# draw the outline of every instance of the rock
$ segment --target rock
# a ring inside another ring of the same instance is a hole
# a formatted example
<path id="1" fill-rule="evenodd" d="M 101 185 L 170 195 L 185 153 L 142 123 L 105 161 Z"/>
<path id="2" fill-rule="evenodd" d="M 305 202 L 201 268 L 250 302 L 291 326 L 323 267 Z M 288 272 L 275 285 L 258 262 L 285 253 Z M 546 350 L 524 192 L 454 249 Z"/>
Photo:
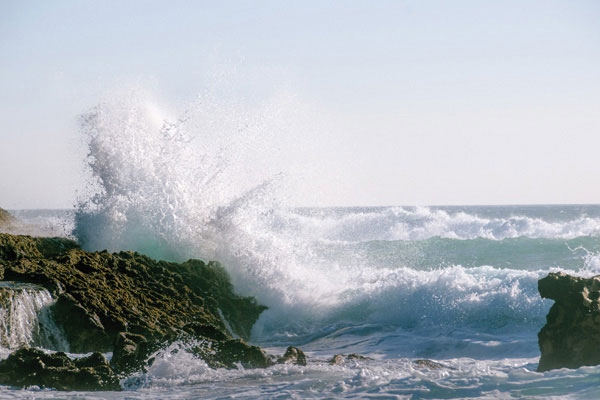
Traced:
<path id="1" fill-rule="evenodd" d="M 350 353 L 346 358 L 350 360 L 358 360 L 363 361 L 372 360 L 371 358 L 360 355 L 355 353 Z"/>
<path id="2" fill-rule="evenodd" d="M 436 369 L 440 369 L 449 368 L 446 365 L 432 361 L 433 360 L 423 359 L 419 359 L 413 361 L 414 366 L 420 368 Z"/>
<path id="3" fill-rule="evenodd" d="M 121 376 L 143 369 L 152 362 L 151 354 L 179 341 L 183 350 L 203 359 L 213 368 L 264 368 L 273 364 L 272 359 L 260 348 L 232 338 L 232 333 L 247 339 L 254 323 L 265 307 L 256 303 L 253 298 L 236 295 L 225 270 L 218 263 L 195 260 L 179 263 L 157 261 L 136 252 L 88 252 L 80 249 L 75 242 L 63 239 L 0 234 L 0 280 L 37 284 L 49 290 L 57 301 L 51 308 L 52 317 L 62 329 L 72 352 L 113 351 L 111 368 Z"/>
<path id="4" fill-rule="evenodd" d="M 218 329 L 213 326 L 200 323 L 196 322 L 192 322 L 185 325 L 182 330 L 188 334 L 193 337 L 210 339 L 218 341 L 228 340 L 230 337 L 222 331 Z"/>
<path id="5" fill-rule="evenodd" d="M 277 364 L 291 364 L 304 366 L 307 365 L 306 357 L 303 351 L 297 347 L 289 346 L 286 351 L 284 355 L 277 360 Z"/>
<path id="6" fill-rule="evenodd" d="M 0 209 L 0 228 L 9 228 L 15 223 L 16 223 L 17 219 L 5 210 L 1 208 Z"/>
<path id="7" fill-rule="evenodd" d="M 93 313 L 91 313 L 78 302 L 69 293 L 62 293 L 58 298 L 52 310 L 54 319 L 58 325 L 62 327 L 66 337 L 65 338 L 69 344 L 70 351 L 76 353 L 84 353 L 92 350 L 104 352 L 112 351 L 113 347 L 113 341 L 108 335 L 98 316 Z"/>
<path id="8" fill-rule="evenodd" d="M 332 365 L 340 365 L 344 364 L 347 360 L 352 360 L 365 361 L 372 360 L 371 358 L 360 355 L 355 353 L 352 353 L 345 356 L 341 354 L 335 355 L 329 360 L 329 364 Z"/>
<path id="9" fill-rule="evenodd" d="M 196 356 L 204 360 L 212 368 L 229 368 L 227 369 L 237 368 L 239 364 L 244 368 L 266 368 L 273 365 L 271 358 L 261 349 L 257 346 L 250 345 L 239 339 L 229 339 L 231 340 L 219 341 L 203 340 L 196 346 L 191 348 L 191 352 Z"/>
<path id="10" fill-rule="evenodd" d="M 559 368 L 577 368 L 583 366 L 600 364 L 600 275 L 589 279 L 571 276 L 562 273 L 551 273 L 546 277 L 538 281 L 538 289 L 542 297 L 556 300 L 546 318 L 546 324 L 538 334 L 538 339 L 541 355 L 538 367 L 539 372 Z"/>
<path id="11" fill-rule="evenodd" d="M 112 346 L 112 338 L 124 331 L 143 335 L 149 340 L 159 340 L 191 323 L 199 323 L 230 337 L 221 315 L 227 319 L 235 334 L 247 339 L 252 326 L 265 307 L 257 304 L 253 298 L 239 296 L 234 293 L 227 274 L 218 263 L 192 260 L 180 264 L 154 260 L 138 253 L 126 252 L 111 254 L 107 252 L 87 252 L 80 249 L 72 242 L 46 238 L 0 234 L 0 279 L 21 282 L 35 283 L 45 287 L 58 297 L 55 314 L 60 320 L 60 315 L 77 315 L 77 318 L 65 317 L 61 322 L 68 338 L 73 341 L 76 351 L 86 352 L 105 349 Z"/>
<path id="12" fill-rule="evenodd" d="M 195 323 L 186 325 L 185 329 L 157 340 L 147 340 L 144 336 L 123 332 L 118 335 L 115 341 L 114 350 L 111 365 L 118 374 L 126 375 L 139 370 L 144 370 L 154 362 L 153 354 L 166 349 L 172 344 L 177 343 L 177 351 L 185 351 L 203 360 L 212 368 L 222 368 L 233 369 L 239 366 L 246 368 L 265 368 L 274 364 L 269 356 L 259 347 L 250 345 L 239 339 L 232 339 L 221 331 L 209 326 Z"/>
<path id="13" fill-rule="evenodd" d="M 329 360 L 329 364 L 332 365 L 340 365 L 344 363 L 345 359 L 345 358 L 343 355 L 339 354 L 336 355 L 335 355 Z"/>
<path id="14" fill-rule="evenodd" d="M 118 379 L 102 354 L 95 353 L 83 359 L 73 360 L 64 353 L 60 352 L 46 355 L 42 350 L 31 348 L 22 348 L 9 355 L 7 359 L 0 361 L 0 384 L 21 387 L 38 386 L 44 388 L 51 388 L 59 390 L 83 390 L 87 391 L 104 390 L 121 390 Z"/>
<path id="15" fill-rule="evenodd" d="M 151 349 L 145 337 L 141 335 L 124 332 L 120 332 L 115 339 L 113 354 L 111 361 L 111 366 L 117 374 L 126 375 L 142 369 L 146 366 L 148 357 L 150 356 Z"/>

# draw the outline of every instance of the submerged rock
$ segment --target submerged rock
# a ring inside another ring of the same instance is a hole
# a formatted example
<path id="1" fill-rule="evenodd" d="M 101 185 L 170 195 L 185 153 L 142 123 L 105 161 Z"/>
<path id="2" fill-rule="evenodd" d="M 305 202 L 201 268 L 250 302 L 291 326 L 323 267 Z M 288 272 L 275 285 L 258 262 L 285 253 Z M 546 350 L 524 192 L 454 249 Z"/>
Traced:
<path id="1" fill-rule="evenodd" d="M 372 360 L 371 358 L 360 355 L 355 353 L 350 353 L 352 354 L 345 355 L 341 354 L 335 355 L 329 360 L 329 364 L 332 365 L 340 365 L 344 364 L 347 360 L 352 360 L 365 361 Z"/>
<path id="2" fill-rule="evenodd" d="M 235 368 L 239 365 L 245 368 L 265 368 L 274 365 L 270 358 L 260 347 L 250 345 L 239 339 L 231 339 L 223 341 L 206 341 L 200 346 L 193 349 L 193 353 L 204 360 L 211 368 Z"/>
<path id="3" fill-rule="evenodd" d="M 120 390 L 119 381 L 103 355 L 99 353 L 94 353 L 87 357 L 79 359 L 72 359 L 62 352 L 48 354 L 39 349 L 31 348 L 21 348 L 10 355 L 7 359 L 0 361 L 0 385 L 7 385 L 19 387 L 37 386 L 44 388 L 52 388 L 60 390 L 84 390 L 88 391 L 103 390 Z"/>
<path id="4" fill-rule="evenodd" d="M 419 359 L 413 361 L 414 366 L 418 368 L 438 369 L 442 369 L 447 368 L 449 367 L 445 365 L 431 360 L 425 359 Z"/>
<path id="5" fill-rule="evenodd" d="M 600 364 L 600 276 L 586 278 L 575 277 L 562 273 L 552 273 L 538 282 L 538 289 L 542 297 L 556 300 L 546 318 L 546 325 L 539 331 L 538 338 L 541 355 L 537 371 L 545 371 L 558 368 L 577 368 L 583 366 Z"/>
<path id="6" fill-rule="evenodd" d="M 250 345 L 239 339 L 232 339 L 220 332 L 218 334 L 208 326 L 202 332 L 190 333 L 184 331 L 156 340 L 147 340 L 144 336 L 123 332 L 118 335 L 115 343 L 111 365 L 117 374 L 123 376 L 145 369 L 153 364 L 155 354 L 167 349 L 175 343 L 177 351 L 185 351 L 206 362 L 210 368 L 221 368 L 234 369 L 240 366 L 244 368 L 265 368 L 274 364 L 269 356 L 259 347 Z"/>
<path id="7" fill-rule="evenodd" d="M 303 351 L 298 348 L 293 346 L 289 346 L 283 356 L 278 359 L 276 363 L 283 364 L 291 364 L 303 366 L 307 365 L 306 357 Z"/>

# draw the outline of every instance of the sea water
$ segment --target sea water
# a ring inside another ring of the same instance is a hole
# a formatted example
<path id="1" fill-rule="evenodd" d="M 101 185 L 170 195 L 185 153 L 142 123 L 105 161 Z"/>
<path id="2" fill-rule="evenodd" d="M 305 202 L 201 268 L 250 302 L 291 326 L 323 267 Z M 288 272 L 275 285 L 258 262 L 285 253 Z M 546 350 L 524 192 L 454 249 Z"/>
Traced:
<path id="1" fill-rule="evenodd" d="M 280 365 L 261 370 L 211 370 L 204 362 L 174 348 L 161 353 L 148 372 L 123 380 L 124 393 L 85 393 L 86 398 L 390 398 L 549 398 L 553 397 L 592 398 L 599 396 L 600 367 L 587 367 L 536 373 L 540 353 L 536 339 L 552 301 L 542 299 L 537 292 L 537 281 L 553 270 L 589 277 L 600 273 L 600 206 L 587 205 L 538 206 L 396 207 L 344 208 L 292 208 L 272 210 L 260 226 L 256 242 L 249 243 L 246 249 L 233 248 L 225 264 L 240 294 L 257 296 L 258 301 L 269 306 L 256 323 L 251 341 L 274 354 L 282 354 L 288 344 L 302 348 L 310 358 L 307 366 Z M 49 215 L 48 224 L 60 217 L 74 222 L 75 211 L 16 212 L 16 216 L 34 221 Z M 67 394 L 50 391 L 19 391 L 3 388 L 0 397 L 61 397 Z M 354 353 L 366 356 L 369 360 L 349 360 L 339 367 L 327 364 L 332 355 Z M 426 358 L 448 366 L 441 369 L 420 368 L 411 361 Z M 261 242 L 261 235 L 271 235 L 271 245 Z M 275 254 L 279 242 L 293 241 Z"/>
<path id="2" fill-rule="evenodd" d="M 288 175 L 278 173 L 269 158 L 280 138 L 276 104 L 249 110 L 234 104 L 217 105 L 206 97 L 178 117 L 167 119 L 142 94 L 103 102 L 80 118 L 86 145 L 89 182 L 72 210 L 12 210 L 32 234 L 41 225 L 40 234 L 58 234 L 77 239 L 85 250 L 135 250 L 155 258 L 176 261 L 197 258 L 220 261 L 228 272 L 236 291 L 269 307 L 254 324 L 250 341 L 279 356 L 289 344 L 302 348 L 308 356 L 308 366 L 279 365 L 264 369 L 209 369 L 206 364 L 174 346 L 158 354 L 148 371 L 122 380 L 122 393 L 64 393 L 48 390 L 0 388 L 0 398 L 403 398 L 600 398 L 600 366 L 536 372 L 540 354 L 536 337 L 553 302 L 539 297 L 536 283 L 550 272 L 562 271 L 581 276 L 600 275 L 600 205 L 417 207 L 402 206 L 305 208 L 292 206 L 281 192 Z M 332 355 L 357 353 L 368 358 L 349 360 L 341 365 L 328 365 Z M 428 358 L 446 366 L 439 369 L 420 368 L 414 361 Z"/>

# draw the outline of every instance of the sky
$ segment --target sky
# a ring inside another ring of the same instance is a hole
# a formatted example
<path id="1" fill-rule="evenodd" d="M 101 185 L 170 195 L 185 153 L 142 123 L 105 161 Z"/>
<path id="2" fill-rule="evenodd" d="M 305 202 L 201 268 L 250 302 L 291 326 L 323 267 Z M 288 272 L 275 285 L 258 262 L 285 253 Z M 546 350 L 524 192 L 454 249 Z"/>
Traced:
<path id="1" fill-rule="evenodd" d="M 295 99 L 289 106 L 302 115 L 281 128 L 281 136 L 302 138 L 306 146 L 292 146 L 296 152 L 272 162 L 292 176 L 289 192 L 293 204 L 322 206 L 600 203 L 600 28 L 600 1 L 585 1 L 283 1 L 4 1 L 0 2 L 0 206 L 4 208 L 71 208 L 85 186 L 84 162 L 86 151 L 78 123 L 79 116 L 94 107 L 109 92 L 130 85 L 146 85 L 170 110 L 184 107 L 209 88 L 217 95 L 232 96 L 252 106 L 284 94 Z M 223 84 L 227 90 L 213 90 Z"/>

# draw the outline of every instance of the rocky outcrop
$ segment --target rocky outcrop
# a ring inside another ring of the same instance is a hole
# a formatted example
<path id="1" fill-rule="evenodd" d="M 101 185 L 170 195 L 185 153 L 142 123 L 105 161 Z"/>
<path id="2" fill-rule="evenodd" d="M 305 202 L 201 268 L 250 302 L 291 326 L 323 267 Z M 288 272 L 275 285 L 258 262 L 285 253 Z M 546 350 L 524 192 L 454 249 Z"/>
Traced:
<path id="1" fill-rule="evenodd" d="M 243 338 L 247 338 L 253 324 L 265 307 L 257 304 L 253 298 L 242 297 L 235 295 L 226 272 L 217 262 L 206 263 L 200 260 L 190 260 L 181 264 L 154 260 L 135 252 L 124 252 L 112 254 L 105 251 L 92 253 L 79 249 L 76 243 L 65 239 L 37 238 L 0 234 L 0 280 L 34 283 L 45 287 L 57 297 L 56 318 L 62 323 L 73 352 L 110 351 L 115 337 L 121 332 L 140 334 L 149 339 L 158 339 L 175 333 L 189 323 L 197 322 L 226 333 L 225 324 L 220 315 L 225 317 L 235 334 Z"/>
<path id="2" fill-rule="evenodd" d="M 8 228 L 12 226 L 16 221 L 16 218 L 9 213 L 5 210 L 1 208 L 0 209 L 0 229 L 4 228 Z"/>
<path id="3" fill-rule="evenodd" d="M 119 381 L 103 355 L 99 353 L 94 353 L 87 357 L 78 359 L 71 359 L 63 352 L 48 354 L 39 349 L 21 348 L 10 355 L 7 359 L 0 361 L 0 385 L 7 385 L 21 387 L 37 386 L 43 388 L 52 388 L 60 390 L 84 390 L 88 391 L 101 390 L 120 390 Z"/>
<path id="4" fill-rule="evenodd" d="M 154 355 L 167 348 L 174 343 L 178 344 L 176 351 L 185 351 L 205 361 L 210 368 L 236 368 L 240 366 L 247 368 L 265 368 L 274 364 L 270 357 L 259 347 L 250 345 L 239 339 L 231 339 L 221 332 L 216 337 L 210 334 L 211 327 L 207 326 L 203 333 L 195 332 L 190 334 L 186 331 L 149 342 L 144 336 L 123 332 L 118 335 L 115 343 L 111 365 L 115 372 L 121 376 L 125 376 L 135 371 L 144 370 L 154 362 Z"/>
<path id="5" fill-rule="evenodd" d="M 242 297 L 235 294 L 226 271 L 217 263 L 192 260 L 182 263 L 157 261 L 136 252 L 107 253 L 82 251 L 75 242 L 66 239 L 46 238 L 0 234 L 0 280 L 36 284 L 51 292 L 56 301 L 51 308 L 53 318 L 66 337 L 71 352 L 77 353 L 113 351 L 110 370 L 120 376 L 144 369 L 152 362 L 152 354 L 177 342 L 187 351 L 204 360 L 212 367 L 234 368 L 240 365 L 246 368 L 264 368 L 274 363 L 259 347 L 249 345 L 240 339 L 234 339 L 233 335 L 247 339 L 253 324 L 265 308 L 249 297 Z M 5 374 L 4 382 L 18 386 L 26 386 L 31 378 Z M 70 365 L 65 360 L 61 370 L 67 376 L 77 376 L 77 363 Z M 34 384 L 39 386 L 61 388 L 72 387 L 71 383 L 51 385 L 52 380 Z"/>
<path id="6" fill-rule="evenodd" d="M 537 283 L 541 297 L 556 300 L 546 318 L 547 322 L 538 335 L 539 344 L 541 355 L 537 371 L 545 371 L 558 368 L 577 368 L 583 366 L 600 364 L 600 276 L 589 278 L 574 277 L 563 273 L 551 273 Z"/>

